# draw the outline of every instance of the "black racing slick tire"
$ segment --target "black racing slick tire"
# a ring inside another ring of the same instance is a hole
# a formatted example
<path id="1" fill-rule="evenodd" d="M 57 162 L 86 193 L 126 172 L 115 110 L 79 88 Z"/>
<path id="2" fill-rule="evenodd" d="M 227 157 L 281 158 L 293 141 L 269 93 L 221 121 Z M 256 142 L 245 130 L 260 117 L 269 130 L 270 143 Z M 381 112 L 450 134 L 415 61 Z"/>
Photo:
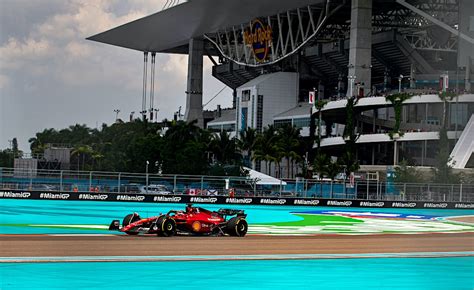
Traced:
<path id="1" fill-rule="evenodd" d="M 175 220 L 171 218 L 164 216 L 160 216 L 162 217 L 159 217 L 156 223 L 157 227 L 158 227 L 158 231 L 157 235 L 159 236 L 166 237 L 170 237 L 176 235 L 177 230 L 177 226 Z"/>
<path id="2" fill-rule="evenodd" d="M 122 227 L 128 226 L 128 225 L 137 221 L 141 219 L 140 218 L 138 215 L 134 214 L 127 214 L 129 215 L 125 216 L 122 222 Z M 126 230 L 126 234 L 131 235 L 137 235 L 138 233 L 139 232 L 127 231 Z"/>
<path id="3" fill-rule="evenodd" d="M 229 220 L 227 225 L 226 228 L 226 233 L 230 235 L 230 236 L 243 237 L 246 235 L 248 228 L 248 224 L 245 219 L 246 218 L 240 217 L 234 217 Z"/>

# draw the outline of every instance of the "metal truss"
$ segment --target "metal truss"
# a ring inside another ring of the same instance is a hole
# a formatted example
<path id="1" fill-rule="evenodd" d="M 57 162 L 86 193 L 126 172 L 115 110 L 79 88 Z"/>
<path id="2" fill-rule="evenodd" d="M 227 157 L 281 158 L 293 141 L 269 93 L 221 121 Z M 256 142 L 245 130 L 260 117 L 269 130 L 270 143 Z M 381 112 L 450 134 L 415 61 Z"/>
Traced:
<path id="1" fill-rule="evenodd" d="M 450 52 L 457 53 L 457 48 L 458 38 L 452 35 L 445 44 L 440 44 L 430 37 L 426 32 L 427 31 L 422 31 L 422 32 L 410 34 L 405 34 L 404 37 L 411 46 L 416 49 L 420 50 L 439 51 Z"/>
<path id="2" fill-rule="evenodd" d="M 429 13 L 412 5 L 404 0 L 396 0 L 397 3 L 409 9 L 421 17 L 422 17 L 441 28 L 449 32 L 454 35 L 457 35 L 467 41 L 474 44 L 474 39 L 467 35 L 455 29 L 453 23 L 449 23 L 448 20 L 455 21 L 450 17 L 446 17 L 449 15 L 442 15 L 447 18 L 441 17 L 436 17 Z"/>
<path id="3" fill-rule="evenodd" d="M 407 6 L 400 5 L 398 0 L 396 5 L 390 5 L 388 9 L 381 8 L 379 11 L 374 11 L 373 20 L 373 26 L 375 31 L 382 31 L 389 30 L 393 28 L 397 28 L 401 30 L 408 30 L 417 31 L 431 25 L 431 23 L 427 18 L 422 17 Z M 442 21 L 451 26 L 457 25 L 458 17 L 458 0 L 409 0 L 405 2 L 414 8 L 424 11 L 433 17 Z"/>
<path id="4" fill-rule="evenodd" d="M 316 38 L 323 29 L 332 15 L 346 4 L 346 0 L 341 0 L 336 6 L 332 5 L 335 0 L 327 0 L 323 6 L 309 6 L 284 12 L 261 19 L 271 28 L 272 36 L 270 43 L 267 44 L 269 52 L 268 57 L 262 60 L 256 57 L 251 45 L 244 43 L 244 35 L 245 31 L 252 27 L 252 23 L 243 23 L 239 26 L 228 27 L 213 34 L 204 35 L 205 38 L 211 42 L 223 57 L 240 65 L 255 67 L 259 67 L 273 64 L 293 54 L 298 51 L 310 41 Z"/>
<path id="5" fill-rule="evenodd" d="M 180 4 L 181 1 L 183 3 L 188 1 L 185 0 L 183 1 L 177 0 L 166 0 L 165 4 L 163 6 L 162 10 L 165 10 L 177 5 Z"/>

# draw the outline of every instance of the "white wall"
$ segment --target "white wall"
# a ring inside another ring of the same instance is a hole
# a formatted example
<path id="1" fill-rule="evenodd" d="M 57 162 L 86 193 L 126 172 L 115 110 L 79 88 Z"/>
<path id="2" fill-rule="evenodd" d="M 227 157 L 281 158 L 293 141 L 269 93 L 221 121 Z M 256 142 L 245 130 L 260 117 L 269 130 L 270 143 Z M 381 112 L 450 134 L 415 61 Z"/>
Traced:
<path id="1" fill-rule="evenodd" d="M 257 86 L 257 93 L 264 96 L 263 103 L 264 110 L 263 111 L 263 128 L 273 123 L 273 117 L 278 114 L 293 108 L 297 105 L 299 86 L 299 78 L 297 73 L 279 72 L 273 74 L 272 78 L 269 79 Z"/>
<path id="2" fill-rule="evenodd" d="M 258 95 L 263 95 L 263 117 L 262 128 L 274 123 L 273 122 L 273 117 L 278 114 L 294 107 L 297 105 L 299 86 L 299 77 L 297 73 L 283 72 L 278 72 L 273 74 L 263 75 L 237 88 L 237 96 L 240 103 L 238 107 L 236 127 L 237 131 L 241 130 L 241 114 L 243 106 L 248 108 L 247 127 L 257 128 L 257 101 Z M 243 102 L 242 99 L 242 91 L 246 90 L 250 90 L 250 100 Z"/>

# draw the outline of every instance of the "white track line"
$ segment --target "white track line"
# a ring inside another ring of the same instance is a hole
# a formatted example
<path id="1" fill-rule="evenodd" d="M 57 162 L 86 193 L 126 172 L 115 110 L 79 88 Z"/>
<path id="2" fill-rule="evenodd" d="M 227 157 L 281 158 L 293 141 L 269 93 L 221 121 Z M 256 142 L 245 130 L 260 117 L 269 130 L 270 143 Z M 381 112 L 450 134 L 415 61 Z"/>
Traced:
<path id="1" fill-rule="evenodd" d="M 397 258 L 448 257 L 463 257 L 474 256 L 474 251 L 467 251 L 463 252 L 426 252 L 392 253 L 377 253 L 355 254 L 279 254 L 257 255 L 214 255 L 192 256 L 79 256 L 57 257 L 0 257 L 0 263 L 40 263 L 63 262 L 139 262 L 162 261 L 211 261 L 234 260 L 290 260 L 313 259 L 343 259 L 366 258 Z"/>

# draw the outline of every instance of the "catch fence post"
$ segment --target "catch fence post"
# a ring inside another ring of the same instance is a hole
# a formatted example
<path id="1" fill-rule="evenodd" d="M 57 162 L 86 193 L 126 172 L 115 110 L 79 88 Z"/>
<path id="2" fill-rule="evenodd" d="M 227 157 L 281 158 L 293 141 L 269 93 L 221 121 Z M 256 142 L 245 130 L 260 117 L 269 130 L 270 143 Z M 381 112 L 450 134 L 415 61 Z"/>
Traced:
<path id="1" fill-rule="evenodd" d="M 282 190 L 282 181 L 280 178 L 280 186 L 279 191 L 279 195 L 281 198 Z"/>
<path id="2" fill-rule="evenodd" d="M 459 202 L 462 202 L 462 185 L 464 184 L 460 183 L 460 191 L 459 198 Z"/>
<path id="3" fill-rule="evenodd" d="M 173 188 L 173 192 L 176 193 L 177 179 L 176 175 L 174 175 L 173 180 L 173 185 L 174 183 Z"/>
<path id="4" fill-rule="evenodd" d="M 369 180 L 370 179 L 366 178 L 367 186 L 366 191 L 367 189 L 367 195 L 366 199 L 369 200 Z"/>
<path id="5" fill-rule="evenodd" d="M 93 172 L 91 171 L 90 170 L 89 177 L 89 191 L 91 191 L 92 185 L 92 176 Z"/>
<path id="6" fill-rule="evenodd" d="M 121 183 L 121 172 L 119 172 L 118 177 L 118 182 L 117 193 L 121 192 L 120 191 Z"/>
<path id="7" fill-rule="evenodd" d="M 376 198 L 378 201 L 379 197 L 379 180 L 377 180 L 376 183 Z"/>
<path id="8" fill-rule="evenodd" d="M 203 188 L 204 176 L 201 176 L 201 189 L 200 187 L 201 191 L 200 192 L 202 193 L 200 193 L 202 196 Z"/>
<path id="9" fill-rule="evenodd" d="M 256 185 L 257 183 L 254 179 L 253 183 L 254 195 L 254 197 L 257 196 Z"/>
<path id="10" fill-rule="evenodd" d="M 62 193 L 63 189 L 63 170 L 61 170 L 60 173 L 60 187 L 59 189 Z"/>
<path id="11" fill-rule="evenodd" d="M 406 183 L 404 183 L 403 198 L 404 202 L 406 199 L 406 193 L 407 195 L 406 190 Z"/>
<path id="12" fill-rule="evenodd" d="M 308 197 L 307 186 L 308 181 L 307 180 L 303 178 L 303 183 L 304 181 L 303 185 L 304 183 L 304 193 L 305 197 Z"/>

